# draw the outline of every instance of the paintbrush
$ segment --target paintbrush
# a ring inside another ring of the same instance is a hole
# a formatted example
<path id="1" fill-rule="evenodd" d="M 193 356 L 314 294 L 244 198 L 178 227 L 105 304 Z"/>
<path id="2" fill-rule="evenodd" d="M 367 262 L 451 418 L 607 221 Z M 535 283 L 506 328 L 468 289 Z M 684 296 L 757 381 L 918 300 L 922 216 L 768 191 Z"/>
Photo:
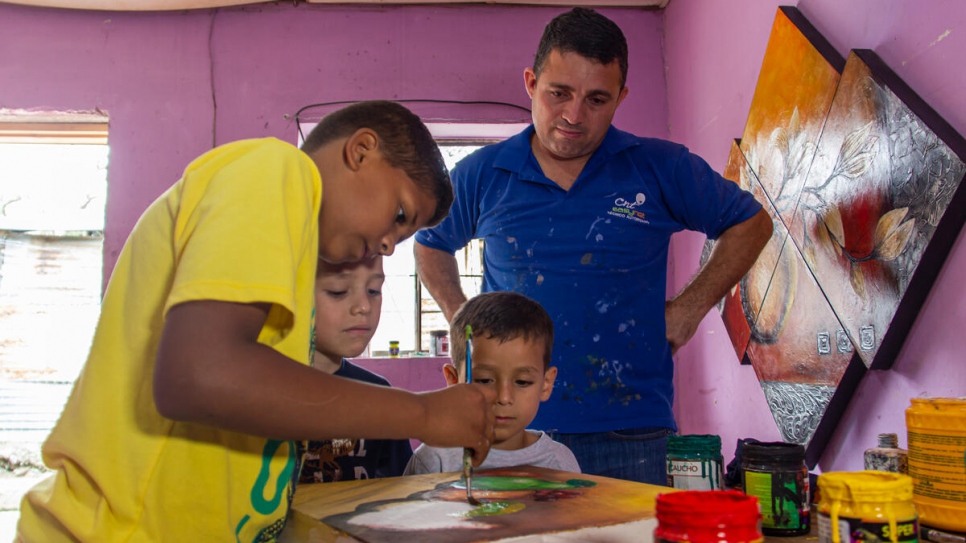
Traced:
<path id="1" fill-rule="evenodd" d="M 463 477 L 465 481 L 467 498 L 469 504 L 475 506 L 481 505 L 481 502 L 472 496 L 472 450 L 469 448 L 464 448 L 463 457 Z M 466 347 L 466 359 L 465 370 L 467 383 L 472 383 L 472 327 L 468 324 L 465 329 Z"/>
<path id="2" fill-rule="evenodd" d="M 962 543 L 966 542 L 966 536 L 945 532 L 924 526 L 920 526 L 922 538 L 935 543 Z"/>

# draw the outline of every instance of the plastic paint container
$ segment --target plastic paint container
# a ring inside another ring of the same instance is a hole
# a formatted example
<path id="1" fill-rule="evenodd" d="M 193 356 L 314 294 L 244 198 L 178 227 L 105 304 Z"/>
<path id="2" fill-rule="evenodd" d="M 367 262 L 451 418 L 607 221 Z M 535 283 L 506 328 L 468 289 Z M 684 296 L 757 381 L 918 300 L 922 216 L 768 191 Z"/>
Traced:
<path id="1" fill-rule="evenodd" d="M 910 543 L 919 541 L 919 529 L 916 509 L 913 503 L 913 486 L 911 477 L 902 474 L 878 471 L 861 471 L 857 472 L 830 472 L 819 475 L 817 483 L 820 495 L 818 521 L 819 543 L 846 543 L 878 541 L 896 543 Z"/>
<path id="2" fill-rule="evenodd" d="M 928 526 L 953 531 L 966 531 L 966 399 L 940 398 L 914 398 L 905 413 L 908 436 L 908 470 L 913 482 L 913 501 L 918 510 L 920 523 Z"/>
<path id="3" fill-rule="evenodd" d="M 431 356 L 444 357 L 450 356 L 448 332 L 444 330 L 434 331 L 430 332 L 431 339 L 430 348 L 430 352 Z"/>
<path id="4" fill-rule="evenodd" d="M 758 498 L 761 507 L 762 519 L 762 531 L 765 535 L 784 536 L 804 535 L 810 531 L 808 470 L 804 461 L 805 451 L 802 445 L 780 442 L 766 442 L 762 443 L 747 443 L 742 446 L 741 479 L 744 492 Z"/>
<path id="5" fill-rule="evenodd" d="M 689 491 L 671 492 L 658 495 L 656 501 L 656 514 L 658 525 L 654 533 L 656 543 L 761 543 L 764 539 L 759 529 L 760 515 L 757 499 L 738 491 L 727 490 L 725 491 Z"/>
<path id="6" fill-rule="evenodd" d="M 668 437 L 667 452 L 668 487 L 685 490 L 721 490 L 723 478 L 723 457 L 721 453 L 721 440 L 719 435 L 672 435 Z"/>

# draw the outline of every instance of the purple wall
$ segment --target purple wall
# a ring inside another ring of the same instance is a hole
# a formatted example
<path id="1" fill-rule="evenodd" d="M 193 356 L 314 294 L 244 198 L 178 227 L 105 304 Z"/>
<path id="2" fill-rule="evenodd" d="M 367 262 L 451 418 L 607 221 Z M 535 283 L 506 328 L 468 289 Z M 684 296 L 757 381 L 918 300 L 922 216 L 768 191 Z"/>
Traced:
<path id="1" fill-rule="evenodd" d="M 673 0 L 665 11 L 666 51 L 670 138 L 687 145 L 720 170 L 725 164 L 731 140 L 741 136 L 777 6 L 795 5 L 844 57 L 853 48 L 872 49 L 961 134 L 966 134 L 966 68 L 961 59 L 966 47 L 966 4 L 956 0 L 935 1 L 899 0 L 884 3 L 878 0 L 806 0 L 781 2 L 754 0 Z M 959 331 L 966 314 L 961 284 L 966 273 L 966 250 L 960 235 L 892 370 L 866 373 L 818 466 L 824 471 L 862 469 L 862 450 L 876 445 L 876 435 L 881 432 L 898 432 L 902 446 L 907 445 L 904 412 L 913 397 L 966 395 L 966 364 L 961 363 L 966 347 L 966 335 Z M 705 319 L 692 342 L 678 353 L 676 413 L 683 433 L 720 433 L 726 458 L 732 456 L 737 438 L 780 439 L 752 367 L 739 365 L 720 318 L 714 312 Z M 675 238 L 673 279 L 675 291 L 694 273 L 704 236 L 680 235 Z"/>
<path id="2" fill-rule="evenodd" d="M 0 4 L 0 108 L 66 111 L 101 109 L 110 115 L 109 142 L 111 149 L 104 269 L 111 270 L 126 237 L 145 207 L 178 178 L 186 164 L 213 145 L 247 137 L 273 136 L 296 143 L 296 125 L 290 116 L 306 105 L 319 102 L 383 98 L 505 101 L 528 107 L 522 74 L 531 61 L 544 24 L 565 8 L 494 6 L 394 6 L 258 5 L 254 7 L 159 13 L 122 13 L 64 10 Z M 606 9 L 601 11 L 619 22 L 627 33 L 632 61 L 628 84 L 632 91 L 615 121 L 621 128 L 648 135 L 667 136 L 667 114 L 661 38 L 663 14 L 636 9 Z M 449 107 L 441 115 L 464 118 L 480 116 L 480 109 Z M 439 109 L 413 105 L 413 109 L 424 116 L 436 115 Z"/>

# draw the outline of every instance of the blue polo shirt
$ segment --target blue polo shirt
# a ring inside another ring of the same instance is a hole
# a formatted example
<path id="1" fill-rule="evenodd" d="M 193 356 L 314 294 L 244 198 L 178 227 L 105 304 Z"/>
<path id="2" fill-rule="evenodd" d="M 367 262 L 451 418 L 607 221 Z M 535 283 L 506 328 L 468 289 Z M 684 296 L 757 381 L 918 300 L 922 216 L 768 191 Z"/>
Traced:
<path id="1" fill-rule="evenodd" d="M 684 147 L 667 141 L 638 137 L 611 127 L 569 191 L 545 177 L 530 147 L 532 126 L 510 139 L 483 148 L 463 159 L 451 173 L 457 197 L 447 218 L 435 228 L 417 232 L 416 242 L 452 254 L 476 237 L 485 240 L 483 292 L 503 290 L 520 292 L 540 302 L 556 324 L 552 362 L 559 371 L 552 398 L 542 405 L 530 428 L 568 433 L 584 433 L 654 426 L 676 429 L 673 413 L 673 363 L 665 332 L 666 272 L 670 235 L 684 229 L 703 232 L 713 240 L 733 225 L 748 219 L 762 208 L 752 195 L 714 172 L 709 165 Z"/>

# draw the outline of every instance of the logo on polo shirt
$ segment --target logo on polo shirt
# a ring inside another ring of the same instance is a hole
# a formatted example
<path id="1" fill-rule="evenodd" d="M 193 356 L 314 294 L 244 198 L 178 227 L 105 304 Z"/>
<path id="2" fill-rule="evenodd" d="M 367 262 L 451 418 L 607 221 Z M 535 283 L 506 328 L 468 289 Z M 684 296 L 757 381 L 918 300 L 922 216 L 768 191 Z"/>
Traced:
<path id="1" fill-rule="evenodd" d="M 632 201 L 623 197 L 619 197 L 614 201 L 614 205 L 608 213 L 610 215 L 634 221 L 648 225 L 644 212 L 637 209 L 645 203 L 646 198 L 643 193 L 637 193 Z"/>

